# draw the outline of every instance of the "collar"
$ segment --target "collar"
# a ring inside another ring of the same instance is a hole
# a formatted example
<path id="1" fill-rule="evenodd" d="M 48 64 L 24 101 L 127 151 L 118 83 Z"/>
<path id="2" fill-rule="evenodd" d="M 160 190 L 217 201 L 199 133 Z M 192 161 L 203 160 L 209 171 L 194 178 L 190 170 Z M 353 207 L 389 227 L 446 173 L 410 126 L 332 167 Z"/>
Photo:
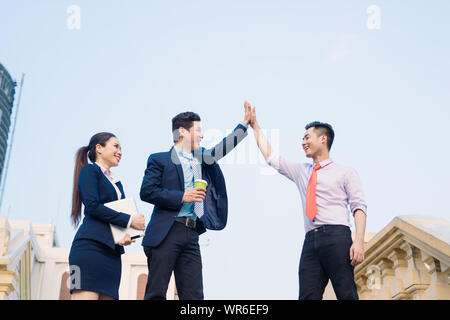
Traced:
<path id="1" fill-rule="evenodd" d="M 99 166 L 103 174 L 108 177 L 111 178 L 112 182 L 115 183 L 119 182 L 120 180 L 115 177 L 110 170 L 107 170 L 103 167 L 97 162 L 94 163 L 98 166 Z"/>
<path id="2" fill-rule="evenodd" d="M 322 168 L 332 163 L 334 161 L 330 158 L 327 158 L 329 159 L 319 162 L 319 163 L 321 167 Z M 315 163 L 313 163 L 312 165 L 314 168 Z"/>
<path id="3" fill-rule="evenodd" d="M 189 160 L 192 160 L 193 158 L 193 157 L 192 153 L 189 153 L 182 149 L 177 146 L 174 145 L 174 148 L 178 155 L 179 156 L 183 157 Z"/>

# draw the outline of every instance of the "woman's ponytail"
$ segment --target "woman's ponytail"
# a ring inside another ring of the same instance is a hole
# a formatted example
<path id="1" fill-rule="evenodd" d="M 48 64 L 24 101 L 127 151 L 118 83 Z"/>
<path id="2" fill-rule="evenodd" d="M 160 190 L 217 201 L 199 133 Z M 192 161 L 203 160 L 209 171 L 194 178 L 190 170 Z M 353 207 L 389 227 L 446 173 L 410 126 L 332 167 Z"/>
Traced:
<path id="1" fill-rule="evenodd" d="M 78 181 L 80 174 L 82 168 L 87 164 L 88 156 L 89 146 L 85 146 L 80 148 L 77 152 L 75 158 L 75 164 L 73 180 L 72 208 L 71 215 L 72 220 L 72 224 L 76 227 L 78 226 L 81 216 L 81 198 L 79 192 L 78 185 Z"/>

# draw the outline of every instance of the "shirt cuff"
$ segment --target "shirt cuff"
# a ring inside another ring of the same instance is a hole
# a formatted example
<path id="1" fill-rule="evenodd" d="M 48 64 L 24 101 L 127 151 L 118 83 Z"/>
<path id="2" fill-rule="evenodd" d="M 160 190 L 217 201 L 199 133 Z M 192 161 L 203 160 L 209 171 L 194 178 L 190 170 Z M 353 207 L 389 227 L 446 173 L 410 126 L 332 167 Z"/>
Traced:
<path id="1" fill-rule="evenodd" d="M 248 125 L 243 123 L 244 122 L 239 123 L 246 128 L 247 130 L 249 126 Z"/>
<path id="2" fill-rule="evenodd" d="M 132 216 L 130 215 L 129 221 L 127 225 L 127 228 L 130 228 L 132 219 Z"/>
<path id="3" fill-rule="evenodd" d="M 365 215 L 367 218 L 367 208 L 363 206 L 359 207 L 357 207 L 352 210 L 352 215 L 354 216 L 356 211 L 359 210 L 361 210 Z"/>

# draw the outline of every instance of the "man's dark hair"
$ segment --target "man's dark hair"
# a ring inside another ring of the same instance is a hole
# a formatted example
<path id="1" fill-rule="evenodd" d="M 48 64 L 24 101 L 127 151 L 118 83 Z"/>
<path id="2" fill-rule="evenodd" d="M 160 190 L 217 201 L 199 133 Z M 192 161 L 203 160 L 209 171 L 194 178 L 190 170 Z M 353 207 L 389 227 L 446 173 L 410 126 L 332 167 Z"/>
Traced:
<path id="1" fill-rule="evenodd" d="M 200 116 L 197 114 L 193 112 L 184 112 L 175 116 L 172 120 L 172 129 L 174 142 L 177 142 L 179 139 L 179 133 L 178 128 L 182 127 L 187 130 L 189 130 L 193 126 L 193 122 L 196 121 L 201 121 Z"/>
<path id="2" fill-rule="evenodd" d="M 317 121 L 315 121 L 310 123 L 305 126 L 305 130 L 307 130 L 312 127 L 314 127 L 318 132 L 318 136 L 326 135 L 327 139 L 327 144 L 328 150 L 330 150 L 335 136 L 334 130 L 330 124 Z"/>

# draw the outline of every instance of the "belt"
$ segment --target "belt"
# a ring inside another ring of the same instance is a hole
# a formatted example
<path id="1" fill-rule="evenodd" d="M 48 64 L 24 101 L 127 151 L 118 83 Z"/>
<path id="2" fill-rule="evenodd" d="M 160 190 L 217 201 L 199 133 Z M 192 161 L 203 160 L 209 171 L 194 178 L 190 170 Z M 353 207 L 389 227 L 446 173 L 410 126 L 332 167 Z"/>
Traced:
<path id="1" fill-rule="evenodd" d="M 343 225 L 323 225 L 319 227 L 318 227 L 307 232 L 306 235 L 311 234 L 319 232 L 326 232 L 326 230 L 335 229 L 351 229 L 347 226 Z"/>
<path id="2" fill-rule="evenodd" d="M 176 217 L 175 220 L 177 222 L 184 224 L 187 228 L 194 229 L 196 228 L 196 221 L 195 221 L 192 219 L 185 217 Z"/>

